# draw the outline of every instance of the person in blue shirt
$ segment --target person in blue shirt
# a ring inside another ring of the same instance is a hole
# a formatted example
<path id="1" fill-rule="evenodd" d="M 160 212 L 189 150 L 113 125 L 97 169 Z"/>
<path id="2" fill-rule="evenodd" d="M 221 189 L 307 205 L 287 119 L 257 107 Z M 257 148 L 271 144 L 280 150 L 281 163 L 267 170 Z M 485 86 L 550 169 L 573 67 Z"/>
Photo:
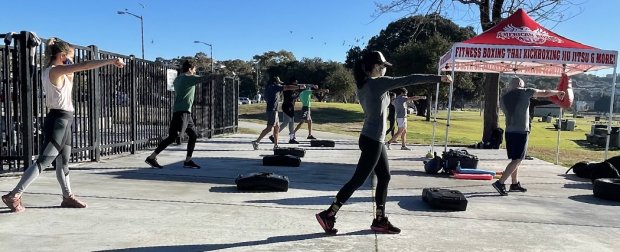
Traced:
<path id="1" fill-rule="evenodd" d="M 278 115 L 277 107 L 278 101 L 278 96 L 282 91 L 287 90 L 296 90 L 305 88 L 305 85 L 290 85 L 282 86 L 283 83 L 278 76 L 273 78 L 272 82 L 265 87 L 264 97 L 266 104 L 267 125 L 256 140 L 251 142 L 254 150 L 258 150 L 260 141 L 273 129 L 274 145 L 275 149 L 278 145 L 279 122 Z"/>

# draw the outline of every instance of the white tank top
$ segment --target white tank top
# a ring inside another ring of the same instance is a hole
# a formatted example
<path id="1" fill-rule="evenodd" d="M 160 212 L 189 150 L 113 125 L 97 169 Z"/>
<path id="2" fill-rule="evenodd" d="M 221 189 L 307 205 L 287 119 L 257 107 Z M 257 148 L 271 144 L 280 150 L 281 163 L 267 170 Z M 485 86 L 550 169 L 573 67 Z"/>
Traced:
<path id="1" fill-rule="evenodd" d="M 50 70 L 54 67 L 53 65 L 45 69 L 42 73 L 42 82 L 43 88 L 45 92 L 46 98 L 46 104 L 49 109 L 55 109 L 67 111 L 74 112 L 74 107 L 72 101 L 72 90 L 73 84 L 66 75 L 63 75 L 63 80 L 59 87 L 52 84 L 49 76 Z"/>

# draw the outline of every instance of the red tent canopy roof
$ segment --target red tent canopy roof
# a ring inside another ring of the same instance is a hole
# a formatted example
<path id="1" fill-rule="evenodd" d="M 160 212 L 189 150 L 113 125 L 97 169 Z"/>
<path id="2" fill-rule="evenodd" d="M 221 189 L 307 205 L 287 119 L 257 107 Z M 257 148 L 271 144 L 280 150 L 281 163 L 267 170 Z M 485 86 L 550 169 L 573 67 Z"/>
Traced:
<path id="1" fill-rule="evenodd" d="M 490 29 L 477 36 L 462 42 L 468 44 L 481 44 L 504 45 L 533 46 L 558 47 L 564 48 L 587 49 L 593 49 L 593 47 L 579 43 L 561 36 L 545 28 L 529 17 L 525 11 L 519 9 L 512 15 Z"/>

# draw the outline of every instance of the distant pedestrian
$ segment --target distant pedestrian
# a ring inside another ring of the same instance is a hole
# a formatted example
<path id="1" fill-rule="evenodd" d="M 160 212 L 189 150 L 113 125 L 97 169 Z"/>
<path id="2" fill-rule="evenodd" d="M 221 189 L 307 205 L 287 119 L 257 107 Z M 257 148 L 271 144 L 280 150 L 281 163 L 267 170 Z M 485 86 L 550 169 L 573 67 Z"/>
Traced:
<path id="1" fill-rule="evenodd" d="M 361 59 L 356 62 L 354 69 L 354 75 L 357 86 L 359 100 L 365 115 L 364 124 L 359 139 L 359 146 L 361 153 L 356 169 L 352 177 L 338 192 L 334 201 L 328 209 L 316 214 L 316 219 L 327 234 L 334 234 L 338 231 L 334 227 L 336 215 L 340 208 L 374 171 L 377 177 L 375 197 L 376 205 L 376 216 L 371 225 L 371 229 L 377 232 L 395 234 L 400 233 L 400 229 L 392 225 L 385 214 L 385 208 L 388 185 L 391 178 L 386 148 L 383 143 L 385 136 L 386 112 L 390 99 L 387 92 L 389 90 L 406 86 L 441 82 L 448 83 L 452 81 L 449 76 L 415 74 L 402 77 L 393 77 L 385 76 L 386 68 L 391 65 L 379 51 L 372 51 L 364 54 Z"/>
<path id="2" fill-rule="evenodd" d="M 508 195 L 505 185 L 505 182 L 510 176 L 512 180 L 509 191 L 514 192 L 525 192 L 528 190 L 522 186 L 518 178 L 518 169 L 520 164 L 525 157 L 528 143 L 528 138 L 530 129 L 529 114 L 530 98 L 535 97 L 546 97 L 557 96 L 562 101 L 566 92 L 554 90 L 541 90 L 530 88 L 526 88 L 523 80 L 515 76 L 511 81 L 505 92 L 501 97 L 501 108 L 505 114 L 506 126 L 505 135 L 507 156 L 511 160 L 505 169 L 500 179 L 491 185 L 503 196 Z"/>
<path id="3" fill-rule="evenodd" d="M 168 135 L 164 140 L 162 140 L 152 154 L 145 159 L 145 162 L 154 168 L 164 168 L 157 161 L 157 155 L 171 144 L 185 132 L 189 138 L 187 146 L 187 154 L 182 166 L 186 168 L 200 169 L 199 165 L 192 161 L 192 157 L 197 137 L 191 112 L 192 107 L 195 95 L 195 86 L 201 83 L 209 84 L 213 78 L 211 75 L 205 76 L 196 75 L 196 63 L 192 60 L 185 60 L 182 65 L 181 74 L 173 82 L 175 94 L 173 113 L 169 128 Z"/>
<path id="4" fill-rule="evenodd" d="M 282 86 L 283 83 L 277 75 L 265 88 L 264 98 L 266 103 L 266 107 L 267 125 L 265 129 L 261 132 L 259 136 L 256 140 L 251 142 L 254 150 L 258 150 L 260 141 L 265 136 L 273 129 L 274 144 L 274 148 L 278 146 L 279 121 L 277 108 L 278 102 L 278 94 L 285 90 L 294 90 L 302 88 L 302 89 L 306 86 L 302 85 L 288 85 Z"/>
<path id="5" fill-rule="evenodd" d="M 39 175 L 42 169 L 49 167 L 56 158 L 56 176 L 62 190 L 63 199 L 60 206 L 68 208 L 86 208 L 87 204 L 76 198 L 71 189 L 69 175 L 70 171 L 68 165 L 71 152 L 71 129 L 75 111 L 72 99 L 72 93 L 74 73 L 93 69 L 108 65 L 113 65 L 120 68 L 126 66 L 121 58 L 101 60 L 85 61 L 74 64 L 74 46 L 58 38 L 51 37 L 48 41 L 45 49 L 46 65 L 41 74 L 42 85 L 46 94 L 45 98 L 47 107 L 49 111 L 46 116 L 42 131 L 43 135 L 43 142 L 40 148 L 39 155 L 35 163 L 25 169 L 24 173 L 17 185 L 12 191 L 2 197 L 2 201 L 14 212 L 23 212 L 25 208 L 21 202 L 21 196 L 26 189 Z"/>
<path id="6" fill-rule="evenodd" d="M 302 127 L 305 122 L 308 126 L 308 134 L 307 139 L 311 140 L 316 139 L 312 134 L 312 118 L 311 113 L 312 93 L 318 93 L 322 94 L 325 93 L 329 93 L 329 89 L 318 89 L 318 85 L 307 85 L 305 90 L 300 93 L 299 97 L 302 104 L 302 112 L 301 119 L 298 125 L 296 126 L 295 131 L 296 132 Z"/>
<path id="7" fill-rule="evenodd" d="M 390 133 L 390 136 L 393 138 L 395 134 L 394 129 L 396 118 L 394 102 L 396 95 L 394 92 L 389 92 L 390 102 L 388 106 L 388 111 L 387 120 L 389 123 L 388 130 L 387 128 L 386 134 L 387 136 L 387 133 Z"/>
<path id="8" fill-rule="evenodd" d="M 406 146 L 407 130 L 408 101 L 414 101 L 427 98 L 422 96 L 415 96 L 409 97 L 407 96 L 408 92 L 406 88 L 401 88 L 397 90 L 396 96 L 394 102 L 397 125 L 398 129 L 396 133 L 386 144 L 387 148 L 391 150 L 391 144 L 395 142 L 400 135 L 401 138 L 401 150 L 411 150 Z"/>

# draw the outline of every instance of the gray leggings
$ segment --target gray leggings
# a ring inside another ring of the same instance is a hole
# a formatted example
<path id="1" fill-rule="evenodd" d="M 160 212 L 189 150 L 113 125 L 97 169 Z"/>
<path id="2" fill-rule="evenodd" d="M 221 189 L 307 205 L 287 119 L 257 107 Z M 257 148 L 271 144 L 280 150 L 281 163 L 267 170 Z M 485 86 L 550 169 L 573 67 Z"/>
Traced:
<path id="1" fill-rule="evenodd" d="M 289 134 L 293 134 L 295 132 L 294 129 L 295 128 L 294 117 L 290 116 L 285 113 L 283 113 L 283 122 L 280 127 L 279 132 L 282 132 L 288 123 L 289 133 Z"/>
<path id="2" fill-rule="evenodd" d="M 27 168 L 13 192 L 19 194 L 23 193 L 28 186 L 38 177 L 42 169 L 50 166 L 56 158 L 56 176 L 63 192 L 63 196 L 67 197 L 71 194 L 68 164 L 71 152 L 71 126 L 73 122 L 73 113 L 61 110 L 50 110 L 45 119 L 43 130 L 43 134 L 44 140 L 39 153 L 39 156 L 35 163 Z"/>

